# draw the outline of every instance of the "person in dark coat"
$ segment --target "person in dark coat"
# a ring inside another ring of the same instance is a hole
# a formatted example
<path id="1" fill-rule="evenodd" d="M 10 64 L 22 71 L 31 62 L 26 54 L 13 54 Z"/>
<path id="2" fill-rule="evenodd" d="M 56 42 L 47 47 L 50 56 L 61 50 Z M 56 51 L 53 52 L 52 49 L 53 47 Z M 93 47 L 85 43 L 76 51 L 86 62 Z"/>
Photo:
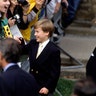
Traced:
<path id="1" fill-rule="evenodd" d="M 38 86 L 33 76 L 27 73 L 20 68 L 19 67 L 17 64 L 18 60 L 19 60 L 20 54 L 21 53 L 20 50 L 21 50 L 20 45 L 17 41 L 11 38 L 9 38 L 1 40 L 0 45 L 0 65 L 3 69 L 3 73 L 0 75 L 0 79 L 1 77 L 5 83 L 7 87 L 7 89 L 10 94 L 9 96 L 38 96 Z"/>
<path id="2" fill-rule="evenodd" d="M 60 66 L 61 62 L 60 55 L 60 51 L 56 45 L 52 42 L 50 40 L 50 36 L 51 38 L 53 31 L 54 33 L 54 27 L 51 21 L 47 19 L 42 19 L 38 21 L 37 22 L 34 26 L 35 32 L 36 40 L 31 40 L 27 45 L 23 46 L 23 54 L 27 54 L 29 55 L 30 67 L 30 72 L 35 78 L 38 84 L 40 89 L 39 88 L 39 92 L 40 96 L 44 95 L 45 96 L 51 96 L 48 94 L 53 94 L 53 93 L 55 90 L 60 73 Z"/>
<path id="3" fill-rule="evenodd" d="M 96 73 L 95 75 L 96 71 L 96 48 L 95 48 L 88 61 L 86 67 L 86 74 L 87 78 L 91 78 L 92 79 L 96 82 Z"/>

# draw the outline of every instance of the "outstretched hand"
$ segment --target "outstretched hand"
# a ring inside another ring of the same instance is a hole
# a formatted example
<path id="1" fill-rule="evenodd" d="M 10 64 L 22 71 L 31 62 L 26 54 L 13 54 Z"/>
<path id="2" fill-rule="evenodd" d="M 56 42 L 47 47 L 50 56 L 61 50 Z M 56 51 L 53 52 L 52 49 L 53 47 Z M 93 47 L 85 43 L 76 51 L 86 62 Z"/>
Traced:
<path id="1" fill-rule="evenodd" d="M 19 44 L 24 45 L 25 45 L 25 42 L 23 38 L 21 37 L 14 36 L 14 38 Z"/>

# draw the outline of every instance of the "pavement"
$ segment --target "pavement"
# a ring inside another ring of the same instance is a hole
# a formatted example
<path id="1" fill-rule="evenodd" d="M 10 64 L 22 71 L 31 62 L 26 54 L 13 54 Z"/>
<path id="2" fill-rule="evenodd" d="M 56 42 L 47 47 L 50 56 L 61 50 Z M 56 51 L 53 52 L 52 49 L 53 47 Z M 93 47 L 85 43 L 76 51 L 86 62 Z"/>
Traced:
<path id="1" fill-rule="evenodd" d="M 61 40 L 59 46 L 66 51 L 71 55 L 77 59 L 81 60 L 82 61 L 87 61 L 89 58 L 93 50 L 96 46 L 96 37 L 88 36 L 84 36 L 70 35 L 65 35 Z"/>
<path id="2" fill-rule="evenodd" d="M 75 67 L 71 68 L 67 69 L 68 68 L 61 68 L 62 72 L 61 71 L 61 76 L 65 78 L 78 79 L 85 78 L 86 76 L 86 64 L 91 54 L 96 46 L 96 36 L 89 35 L 87 36 L 82 35 L 70 34 L 66 34 L 65 36 L 61 38 L 61 40 L 59 44 L 59 46 L 67 52 L 72 56 L 84 64 L 84 66 L 80 68 L 73 68 Z M 71 63 L 70 58 L 61 53 L 62 62 L 63 64 L 66 63 L 67 60 L 67 64 L 72 64 Z M 67 65 L 69 66 L 71 65 Z"/>

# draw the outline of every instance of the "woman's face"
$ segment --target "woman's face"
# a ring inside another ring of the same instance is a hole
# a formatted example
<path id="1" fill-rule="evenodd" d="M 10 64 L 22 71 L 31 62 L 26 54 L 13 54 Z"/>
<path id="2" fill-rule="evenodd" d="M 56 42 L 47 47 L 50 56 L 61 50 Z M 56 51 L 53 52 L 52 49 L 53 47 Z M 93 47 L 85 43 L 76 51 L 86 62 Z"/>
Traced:
<path id="1" fill-rule="evenodd" d="M 10 4 L 9 0 L 0 0 L 2 6 L 0 8 L 2 10 L 0 10 L 2 13 L 6 13 Z"/>
<path id="2" fill-rule="evenodd" d="M 18 4 L 17 0 L 10 0 L 11 5 L 17 6 L 16 5 Z"/>

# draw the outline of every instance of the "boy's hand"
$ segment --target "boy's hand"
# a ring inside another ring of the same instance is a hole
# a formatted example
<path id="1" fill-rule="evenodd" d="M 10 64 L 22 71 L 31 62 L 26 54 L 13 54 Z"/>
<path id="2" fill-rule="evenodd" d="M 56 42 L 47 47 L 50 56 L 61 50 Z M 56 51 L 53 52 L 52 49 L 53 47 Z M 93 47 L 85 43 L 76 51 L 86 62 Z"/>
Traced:
<path id="1" fill-rule="evenodd" d="M 40 89 L 39 93 L 42 94 L 48 94 L 49 90 L 46 88 L 44 87 Z"/>
<path id="2" fill-rule="evenodd" d="M 21 44 L 21 40 L 19 38 L 21 37 L 14 36 L 14 39 L 20 44 Z"/>

